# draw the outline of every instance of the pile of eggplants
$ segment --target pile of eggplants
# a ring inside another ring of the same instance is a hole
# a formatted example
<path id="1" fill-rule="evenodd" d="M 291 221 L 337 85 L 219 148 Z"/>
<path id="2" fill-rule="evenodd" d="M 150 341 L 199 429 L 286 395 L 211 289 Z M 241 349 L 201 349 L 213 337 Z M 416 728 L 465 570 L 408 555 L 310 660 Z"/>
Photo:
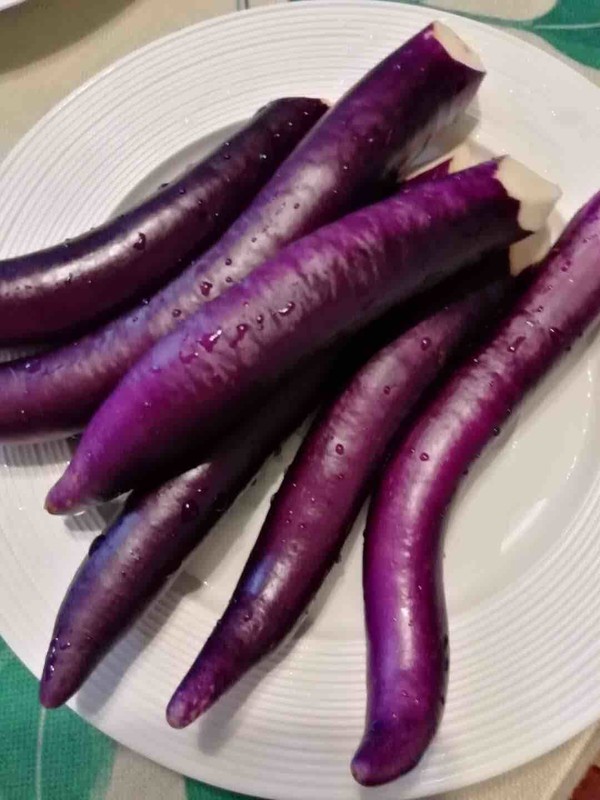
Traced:
<path id="1" fill-rule="evenodd" d="M 11 441 L 36 440 L 78 432 L 131 367 L 164 336 L 178 328 L 183 322 L 288 244 L 353 209 L 362 188 L 387 171 L 408 170 L 436 131 L 456 118 L 474 95 L 484 74 L 454 59 L 439 43 L 428 28 L 381 63 L 314 125 L 315 119 L 323 114 L 322 102 L 301 100 L 299 109 L 293 102 L 288 119 L 277 116 L 277 123 L 266 134 L 283 158 L 297 144 L 290 156 L 279 165 L 270 148 L 253 151 L 254 159 L 278 167 L 270 180 L 213 246 L 187 264 L 182 272 L 156 294 L 75 341 L 37 357 L 0 366 L 0 439 Z M 287 153 L 278 146 L 283 138 L 287 143 Z M 306 116 L 307 102 L 313 110 Z"/>
<path id="2" fill-rule="evenodd" d="M 60 246 L 0 261 L 0 342 L 40 342 L 60 334 L 60 346 L 0 366 L 0 440 L 7 442 L 37 441 L 84 430 L 70 464 L 45 501 L 49 513 L 72 513 L 131 491 L 118 518 L 93 542 L 58 612 L 40 683 L 40 702 L 50 709 L 70 700 L 109 650 L 156 598 L 274 450 L 312 411 L 318 411 L 276 494 L 230 603 L 170 700 L 166 718 L 176 729 L 190 724 L 291 632 L 339 556 L 363 501 L 371 495 L 364 545 L 364 598 L 368 649 L 366 726 L 351 772 L 363 786 L 391 781 L 416 766 L 435 734 L 443 711 L 449 659 L 441 563 L 443 519 L 463 474 L 523 396 L 600 313 L 600 193 L 584 206 L 543 261 L 515 280 L 511 275 L 512 246 L 542 228 L 559 195 L 557 188 L 507 156 L 457 165 L 449 156 L 416 179 L 405 180 L 434 136 L 463 113 L 485 75 L 478 57 L 446 27 L 434 22 L 385 58 L 329 110 L 321 100 L 288 98 L 265 105 L 238 133 L 172 184 L 123 216 Z"/>

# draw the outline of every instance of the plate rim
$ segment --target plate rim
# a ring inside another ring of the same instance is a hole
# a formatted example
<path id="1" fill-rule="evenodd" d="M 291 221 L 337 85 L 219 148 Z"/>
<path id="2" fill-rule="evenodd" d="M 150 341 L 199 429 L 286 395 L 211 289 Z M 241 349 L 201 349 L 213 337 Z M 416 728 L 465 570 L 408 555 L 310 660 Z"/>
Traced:
<path id="1" fill-rule="evenodd" d="M 72 103 L 114 72 L 123 68 L 130 62 L 141 58 L 156 48 L 164 46 L 199 29 L 206 30 L 213 26 L 226 24 L 233 19 L 240 19 L 240 14 L 246 17 L 287 13 L 292 9 L 307 7 L 358 6 L 388 8 L 392 5 L 392 0 L 292 0 L 271 5 L 254 7 L 240 11 L 234 10 L 209 19 L 190 24 L 151 41 L 112 62 L 84 81 L 60 100 L 31 126 L 9 150 L 0 161 L 0 177 L 29 143 L 51 119 L 60 114 Z M 401 2 L 393 4 L 402 11 L 419 15 L 439 15 L 444 18 L 465 23 L 481 29 L 493 29 L 500 39 L 513 42 L 516 38 L 525 51 L 535 52 L 536 57 L 542 56 L 552 62 L 558 62 L 581 80 L 587 88 L 600 89 L 589 77 L 557 53 L 550 52 L 531 41 L 522 38 L 504 27 L 500 28 L 469 16 L 433 7 L 416 5 Z M 12 5 L 23 3 L 27 0 L 9 0 Z"/>

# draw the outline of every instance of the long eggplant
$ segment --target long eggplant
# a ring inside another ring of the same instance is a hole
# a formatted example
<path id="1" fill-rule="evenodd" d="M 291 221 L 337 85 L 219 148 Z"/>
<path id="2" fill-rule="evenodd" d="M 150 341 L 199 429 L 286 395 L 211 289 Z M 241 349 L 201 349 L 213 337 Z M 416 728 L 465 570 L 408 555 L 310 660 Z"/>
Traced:
<path id="1" fill-rule="evenodd" d="M 471 336 L 490 319 L 507 297 L 512 286 L 506 254 L 490 257 L 453 290 L 440 292 L 422 320 L 399 333 L 397 318 L 391 327 L 396 336 L 379 350 L 356 372 L 345 387 L 314 422 L 274 498 L 264 524 L 227 609 L 169 703 L 167 718 L 172 727 L 184 727 L 205 711 L 254 664 L 279 644 L 291 631 L 336 560 L 393 438 L 427 389 Z"/>
<path id="2" fill-rule="evenodd" d="M 364 591 L 368 649 L 368 704 L 365 734 L 352 766 L 354 777 L 364 785 L 381 784 L 409 771 L 417 764 L 434 735 L 442 713 L 448 669 L 448 639 L 442 577 L 441 548 L 444 516 L 464 473 L 505 422 L 512 409 L 600 314 L 600 192 L 580 210 L 536 272 L 534 281 L 515 304 L 488 343 L 463 364 L 424 411 L 387 466 L 371 505 L 365 537 L 364 566 Z"/>
<path id="3" fill-rule="evenodd" d="M 325 113 L 327 107 L 322 101 L 304 98 L 285 98 L 273 102 L 263 108 L 234 136 L 176 181 L 129 212 L 87 233 L 44 250 L 0 261 L 0 344 L 18 341 L 47 342 L 48 336 L 77 328 L 106 315 L 129 301 L 155 291 L 159 285 L 182 269 L 188 259 L 215 242 L 272 175 L 277 165 L 286 157 L 301 135 Z"/>
<path id="4" fill-rule="evenodd" d="M 149 301 L 79 341 L 39 357 L 14 362 L 0 367 L 0 441 L 23 441 L 60 436 L 80 430 L 127 370 L 157 341 L 207 302 L 240 280 L 285 245 L 343 214 L 358 203 L 360 191 L 388 168 L 403 170 L 405 174 L 435 132 L 455 119 L 475 93 L 483 77 L 479 60 L 448 28 L 434 22 L 375 67 L 326 114 L 218 243 Z"/>
<path id="5" fill-rule="evenodd" d="M 407 298 L 432 286 L 489 251 L 508 246 L 542 225 L 557 197 L 555 187 L 506 156 L 429 183 L 417 184 L 392 198 L 352 214 L 292 244 L 162 340 L 133 367 L 91 420 L 65 473 L 48 495 L 46 508 L 52 513 L 68 513 L 117 495 L 133 487 L 144 473 L 172 470 L 170 464 L 186 446 L 207 444 L 231 425 L 231 420 L 244 413 L 246 407 L 268 391 L 269 386 L 297 362 L 351 333 Z"/>

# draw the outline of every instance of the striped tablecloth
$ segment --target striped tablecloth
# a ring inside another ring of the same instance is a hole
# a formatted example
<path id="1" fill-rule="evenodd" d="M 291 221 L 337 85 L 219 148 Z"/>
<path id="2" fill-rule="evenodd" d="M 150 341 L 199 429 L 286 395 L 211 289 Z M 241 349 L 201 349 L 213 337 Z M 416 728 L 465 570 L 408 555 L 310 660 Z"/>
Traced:
<path id="1" fill-rule="evenodd" d="M 179 0 L 173 4 L 158 0 L 31 0 L 0 15 L 0 158 L 27 129 L 63 96 L 107 64 L 152 39 L 194 22 L 247 5 L 239 0 Z M 182 778 L 124 749 L 88 725 L 67 708 L 47 715 L 38 705 L 36 681 L 0 641 L 0 796 L 1 800 L 198 800 L 231 800 L 239 796 Z M 564 57 L 600 85 L 600 0 L 422 0 L 418 4 L 460 12 L 506 28 Z M 445 795 L 441 800 L 566 800 L 587 766 L 600 750 L 600 728 L 588 730 L 551 754 L 519 770 L 479 786 Z"/>

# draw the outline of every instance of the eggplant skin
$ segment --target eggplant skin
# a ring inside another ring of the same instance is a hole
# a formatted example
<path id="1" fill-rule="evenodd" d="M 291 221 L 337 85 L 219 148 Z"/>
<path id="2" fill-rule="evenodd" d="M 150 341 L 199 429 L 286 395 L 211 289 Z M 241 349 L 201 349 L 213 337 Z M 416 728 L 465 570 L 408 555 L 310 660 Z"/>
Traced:
<path id="1" fill-rule="evenodd" d="M 506 247 L 526 234 L 519 225 L 520 201 L 508 195 L 500 177 L 507 158 L 486 162 L 463 172 L 410 188 L 392 198 L 354 213 L 295 242 L 161 340 L 129 372 L 91 420 L 64 475 L 48 494 L 46 508 L 52 513 L 68 513 L 115 496 L 132 488 L 145 472 L 169 469 L 187 446 L 208 446 L 284 373 L 300 361 L 359 329 L 402 301 L 437 284 L 490 251 Z"/>
<path id="2" fill-rule="evenodd" d="M 365 733 L 352 767 L 355 778 L 364 785 L 374 785 L 390 781 L 416 766 L 436 731 L 443 708 L 448 662 L 448 637 L 442 578 L 443 518 L 463 475 L 491 439 L 498 434 L 511 411 L 600 313 L 600 192 L 579 211 L 543 262 L 534 270 L 530 281 L 489 340 L 457 370 L 421 414 L 385 469 L 371 503 L 365 537 L 363 580 L 368 651 L 368 697 Z"/>
<path id="3" fill-rule="evenodd" d="M 513 290 L 506 255 L 486 259 L 455 291 L 446 287 L 426 303 L 421 320 L 405 329 L 396 315 L 384 327 L 386 343 L 361 365 L 339 393 L 316 418 L 274 498 L 264 524 L 226 611 L 168 705 L 167 718 L 173 727 L 184 727 L 193 721 L 291 632 L 336 560 L 393 438 L 431 385 L 498 310 Z M 365 333 L 364 340 L 380 339 L 375 330 Z"/>
<path id="4" fill-rule="evenodd" d="M 219 241 L 153 298 L 78 341 L 34 359 L 0 366 L 0 441 L 32 441 L 58 437 L 81 430 L 95 410 L 130 368 L 155 342 L 212 299 L 246 277 L 256 267 L 286 245 L 355 208 L 362 190 L 383 174 L 392 159 L 406 173 L 433 133 L 455 119 L 474 95 L 484 74 L 454 60 L 433 35 L 433 26 L 429 26 L 368 73 L 319 121 Z"/>
<path id="5" fill-rule="evenodd" d="M 129 212 L 87 233 L 44 250 L 0 261 L 0 344 L 23 341 L 47 343 L 49 336 L 80 330 L 89 323 L 115 313 L 125 304 L 154 291 L 168 278 L 180 271 L 189 259 L 213 243 L 243 210 L 304 132 L 324 114 L 327 108 L 323 101 L 306 98 L 284 98 L 266 105 L 236 134 L 176 181 Z"/>
<path id="6" fill-rule="evenodd" d="M 190 468 L 182 463 L 183 473 L 165 483 L 149 486 L 130 495 L 121 514 L 95 541 L 68 589 L 57 616 L 40 684 L 40 701 L 47 708 L 61 706 L 78 690 L 103 657 L 146 609 L 191 552 L 205 537 L 278 444 L 296 428 L 325 394 L 331 381 L 332 357 L 325 354 L 319 362 L 292 376 L 274 392 L 268 411 L 258 409 L 215 448 L 210 457 Z"/>

